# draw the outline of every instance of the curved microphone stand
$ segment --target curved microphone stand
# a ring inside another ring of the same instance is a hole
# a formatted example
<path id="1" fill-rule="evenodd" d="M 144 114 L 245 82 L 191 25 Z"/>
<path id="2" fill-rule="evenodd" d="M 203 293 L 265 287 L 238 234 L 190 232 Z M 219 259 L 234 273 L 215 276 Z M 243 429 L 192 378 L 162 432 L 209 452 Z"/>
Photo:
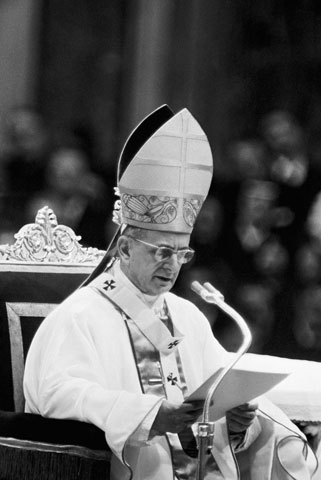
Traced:
<path id="1" fill-rule="evenodd" d="M 205 463 L 206 455 L 210 454 L 214 441 L 214 422 L 209 422 L 209 410 L 213 396 L 218 386 L 224 377 L 248 349 L 251 345 L 252 337 L 251 333 L 244 319 L 231 307 L 225 303 L 223 295 L 209 283 L 207 282 L 202 285 L 195 280 L 191 285 L 191 289 L 201 296 L 206 302 L 215 304 L 235 321 L 241 331 L 243 339 L 241 345 L 237 351 L 232 361 L 223 369 L 221 373 L 212 385 L 207 394 L 204 404 L 202 417 L 202 421 L 198 423 L 198 428 L 197 441 L 198 451 L 197 480 L 203 480 L 205 473 Z"/>

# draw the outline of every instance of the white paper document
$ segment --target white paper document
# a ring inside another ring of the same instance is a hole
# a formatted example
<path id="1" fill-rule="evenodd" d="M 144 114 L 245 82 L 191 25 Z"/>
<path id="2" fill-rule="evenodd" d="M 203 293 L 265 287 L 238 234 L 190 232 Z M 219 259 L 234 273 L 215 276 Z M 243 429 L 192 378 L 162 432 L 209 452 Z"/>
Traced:
<path id="1" fill-rule="evenodd" d="M 264 370 L 260 364 L 256 370 L 254 364 L 252 369 L 244 368 L 237 364 L 225 375 L 218 385 L 212 398 L 213 404 L 210 409 L 210 420 L 215 421 L 223 417 L 228 410 L 242 404 L 250 401 L 264 394 L 287 377 L 291 372 L 282 370 L 281 372 Z M 220 369 L 195 390 L 185 401 L 205 399 L 208 392 L 214 381 L 216 381 L 221 373 L 222 369 Z"/>

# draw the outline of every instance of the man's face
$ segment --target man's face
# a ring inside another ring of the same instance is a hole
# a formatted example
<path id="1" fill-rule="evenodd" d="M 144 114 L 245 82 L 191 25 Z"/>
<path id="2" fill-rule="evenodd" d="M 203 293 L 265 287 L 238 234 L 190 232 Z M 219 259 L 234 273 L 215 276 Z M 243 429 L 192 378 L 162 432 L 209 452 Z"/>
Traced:
<path id="1" fill-rule="evenodd" d="M 125 265 L 121 265 L 123 270 L 134 285 L 140 289 L 143 293 L 151 295 L 157 295 L 169 291 L 173 286 L 179 273 L 181 266 L 175 254 L 166 260 L 158 261 L 155 258 L 155 249 L 132 239 L 128 239 L 129 245 L 128 252 L 128 258 Z M 144 234 L 145 235 L 139 239 L 154 245 L 170 247 L 176 250 L 189 247 L 190 234 L 183 234 L 146 230 Z"/>

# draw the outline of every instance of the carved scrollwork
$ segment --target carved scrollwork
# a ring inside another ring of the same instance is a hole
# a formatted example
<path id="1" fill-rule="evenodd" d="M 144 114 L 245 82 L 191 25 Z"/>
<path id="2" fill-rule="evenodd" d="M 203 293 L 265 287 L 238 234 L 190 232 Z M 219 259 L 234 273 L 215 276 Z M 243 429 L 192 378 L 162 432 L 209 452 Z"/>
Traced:
<path id="1" fill-rule="evenodd" d="M 0 245 L 0 261 L 21 262 L 52 263 L 83 263 L 95 265 L 101 260 L 105 252 L 92 247 L 84 247 L 78 242 L 82 238 L 74 232 L 71 228 L 64 225 L 59 225 L 55 214 L 49 207 L 45 206 L 37 212 L 35 223 L 31 223 L 24 226 L 14 236 L 16 240 L 13 245 Z"/>

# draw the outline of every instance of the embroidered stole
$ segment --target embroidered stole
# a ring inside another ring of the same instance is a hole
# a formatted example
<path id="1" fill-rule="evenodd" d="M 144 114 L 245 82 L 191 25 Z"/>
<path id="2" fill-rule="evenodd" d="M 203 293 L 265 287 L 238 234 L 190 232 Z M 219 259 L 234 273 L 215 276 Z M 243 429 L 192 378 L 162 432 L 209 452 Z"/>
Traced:
<path id="1" fill-rule="evenodd" d="M 173 403 L 181 404 L 187 395 L 187 388 L 178 346 L 184 338 L 177 329 L 173 330 L 171 320 L 167 311 L 167 319 L 168 326 L 149 308 L 129 288 L 122 284 L 117 285 L 113 276 L 108 273 L 103 273 L 92 282 L 89 286 L 102 294 L 112 302 L 122 313 L 128 329 L 141 386 L 143 392 L 166 398 Z M 167 433 L 166 435 L 172 454 L 172 460 L 176 478 L 180 480 L 189 480 L 196 477 L 197 458 L 193 458 L 185 453 L 177 434 Z M 212 455 L 209 455 L 208 470 L 212 472 L 217 471 L 217 466 Z M 211 474 L 207 478 L 214 478 Z"/>

